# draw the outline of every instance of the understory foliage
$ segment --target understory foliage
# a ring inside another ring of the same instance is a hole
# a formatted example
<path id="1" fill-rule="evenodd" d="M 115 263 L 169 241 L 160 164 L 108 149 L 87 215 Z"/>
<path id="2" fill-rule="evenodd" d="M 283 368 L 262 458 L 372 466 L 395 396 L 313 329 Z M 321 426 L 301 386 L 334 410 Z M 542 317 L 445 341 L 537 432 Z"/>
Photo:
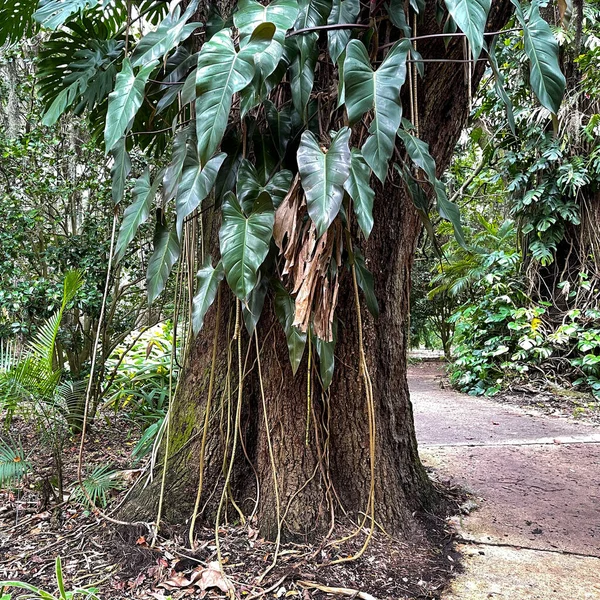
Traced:
<path id="1" fill-rule="evenodd" d="M 600 189 L 600 107 L 598 103 L 600 55 L 600 4 L 586 1 L 581 14 L 555 14 L 554 36 L 560 41 L 563 70 L 568 74 L 566 99 L 551 123 L 547 108 L 529 104 L 526 71 L 522 66 L 526 58 L 524 41 L 519 34 L 507 33 L 500 37 L 496 46 L 499 73 L 506 84 L 511 109 L 507 112 L 506 105 L 485 80 L 475 98 L 469 137 L 464 137 L 448 177 L 466 222 L 467 249 L 450 240 L 444 247 L 444 255 L 433 265 L 429 298 L 450 307 L 449 324 L 456 329 L 452 342 L 451 381 L 460 389 L 475 394 L 493 394 L 513 384 L 533 383 L 537 388 L 551 386 L 574 387 L 600 398 L 600 265 L 599 261 Z"/>

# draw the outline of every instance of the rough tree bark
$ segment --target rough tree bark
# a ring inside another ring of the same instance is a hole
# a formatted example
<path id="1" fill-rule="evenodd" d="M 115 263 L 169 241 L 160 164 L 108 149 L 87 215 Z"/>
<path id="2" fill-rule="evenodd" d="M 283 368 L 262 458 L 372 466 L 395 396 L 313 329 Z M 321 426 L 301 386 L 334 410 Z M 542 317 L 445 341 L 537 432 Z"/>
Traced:
<path id="1" fill-rule="evenodd" d="M 268 298 L 257 330 L 262 352 L 260 362 L 283 520 L 283 538 L 313 538 L 326 532 L 331 522 L 331 511 L 340 505 L 355 517 L 367 508 L 370 482 L 369 437 L 364 388 L 359 373 L 357 318 L 351 276 L 345 273 L 340 292 L 336 372 L 327 398 L 314 393 L 308 445 L 305 441 L 307 404 L 307 352 L 296 375 L 292 375 L 285 338 L 273 312 L 273 300 Z M 376 518 L 389 532 L 411 537 L 420 527 L 413 513 L 433 508 L 440 502 L 419 460 L 406 375 L 407 324 L 412 260 L 421 226 L 418 216 L 396 175 L 383 188 L 377 184 L 373 233 L 362 249 L 374 276 L 381 316 L 375 321 L 362 309 L 364 343 L 373 386 L 376 418 Z M 217 310 L 214 305 L 206 319 L 203 332 L 194 340 L 172 412 L 169 464 L 163 514 L 166 521 L 181 524 L 188 522 L 193 509 L 198 484 L 201 431 L 204 418 Z M 253 341 L 248 352 L 248 365 L 255 365 L 244 380 L 241 428 L 244 448 L 238 443 L 229 494 L 247 515 L 251 514 L 259 490 L 256 518 L 262 534 L 273 539 L 277 532 L 276 503 Z M 420 136 L 429 143 L 440 174 L 448 163 L 468 114 L 466 71 L 461 63 L 427 63 L 418 91 Z M 228 387 L 228 350 L 234 329 L 233 301 L 223 288 L 211 422 L 205 460 L 201 521 L 213 522 L 229 458 L 224 460 L 227 432 L 227 415 L 235 416 L 238 376 L 236 342 L 232 344 L 230 379 Z M 446 50 L 442 38 L 420 42 L 419 50 L 425 58 L 464 58 L 462 39 L 454 39 Z M 151 516 L 156 508 L 158 481 L 128 504 L 126 516 Z M 509 1 L 493 2 L 487 30 L 500 29 L 511 13 Z M 419 26 L 419 35 L 441 32 L 434 15 L 434 2 Z M 472 71 L 472 90 L 476 87 L 485 69 L 481 62 Z M 244 332 L 242 358 L 245 362 L 249 341 Z M 229 504 L 228 517 L 236 515 Z M 408 115 L 408 97 L 403 101 Z M 229 450 L 233 432 L 229 431 Z"/>

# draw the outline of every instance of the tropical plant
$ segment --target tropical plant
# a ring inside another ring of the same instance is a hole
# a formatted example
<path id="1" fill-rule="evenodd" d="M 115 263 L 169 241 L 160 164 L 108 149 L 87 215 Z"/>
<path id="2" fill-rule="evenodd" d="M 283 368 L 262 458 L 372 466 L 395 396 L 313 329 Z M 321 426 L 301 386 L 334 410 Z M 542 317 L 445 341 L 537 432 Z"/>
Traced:
<path id="1" fill-rule="evenodd" d="M 8 438 L 9 440 L 0 439 L 0 487 L 7 485 L 17 484 L 20 480 L 31 468 L 31 463 L 28 461 L 20 441 Z"/>
<path id="2" fill-rule="evenodd" d="M 86 505 L 92 504 L 93 507 L 106 507 L 109 501 L 109 496 L 112 491 L 116 491 L 123 488 L 123 483 L 119 477 L 119 472 L 106 465 L 100 465 L 94 469 L 92 473 L 86 477 L 75 487 L 70 496 L 70 500 Z"/>
<path id="3" fill-rule="evenodd" d="M 169 322 L 140 332 L 133 332 L 114 352 L 107 362 L 108 377 L 107 388 L 104 393 L 105 400 L 104 407 L 119 412 L 141 429 L 142 435 L 132 452 L 133 457 L 138 460 L 145 456 L 150 450 L 163 422 L 168 404 L 169 386 L 176 385 L 178 370 L 172 362 L 173 327 Z"/>

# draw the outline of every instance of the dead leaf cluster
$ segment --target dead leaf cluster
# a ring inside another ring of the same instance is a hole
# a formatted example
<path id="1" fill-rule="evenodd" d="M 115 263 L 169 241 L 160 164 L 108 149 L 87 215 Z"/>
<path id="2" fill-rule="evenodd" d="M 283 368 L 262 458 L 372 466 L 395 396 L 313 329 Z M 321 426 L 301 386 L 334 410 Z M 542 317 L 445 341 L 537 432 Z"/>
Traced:
<path id="1" fill-rule="evenodd" d="M 321 237 L 317 239 L 316 228 L 308 217 L 306 201 L 297 175 L 288 194 L 276 211 L 273 236 L 283 259 L 282 273 L 291 285 L 291 292 L 295 297 L 295 313 L 293 325 L 306 333 L 311 323 L 315 334 L 321 339 L 328 342 L 333 341 L 333 320 L 339 292 L 339 271 L 342 263 L 343 235 L 342 224 L 338 217 Z"/>

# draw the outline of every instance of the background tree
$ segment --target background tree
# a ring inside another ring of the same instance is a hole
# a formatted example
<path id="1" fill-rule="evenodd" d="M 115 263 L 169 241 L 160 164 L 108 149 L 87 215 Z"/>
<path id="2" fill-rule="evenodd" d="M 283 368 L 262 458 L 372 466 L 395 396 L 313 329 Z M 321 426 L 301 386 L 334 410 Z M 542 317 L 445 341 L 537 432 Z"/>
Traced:
<path id="1" fill-rule="evenodd" d="M 470 62 L 486 53 L 494 61 L 490 32 L 503 26 L 513 10 L 509 2 L 480 0 L 359 5 L 355 0 L 277 0 L 265 6 L 251 0 L 199 8 L 196 0 L 165 14 L 164 2 L 42 4 L 33 17 L 52 32 L 40 51 L 39 79 L 48 125 L 67 109 L 85 110 L 113 160 L 113 200 L 119 204 L 133 146 L 141 147 L 151 157 L 171 156 L 166 169 L 156 163 L 134 182 L 134 202 L 126 208 L 113 255 L 118 265 L 137 229 L 156 208 L 155 250 L 148 262 L 147 285 L 151 304 L 165 288 L 169 273 L 177 263 L 175 320 L 197 333 L 177 358 L 187 365 L 173 399 L 164 432 L 162 450 L 163 475 L 130 503 L 126 515 L 148 515 L 157 507 L 170 522 L 191 521 L 192 536 L 197 513 L 217 525 L 225 513 L 256 516 L 262 533 L 272 538 L 315 537 L 333 527 L 338 505 L 373 531 L 376 519 L 390 533 L 414 534 L 419 528 L 414 512 L 434 507 L 439 501 L 418 459 L 405 372 L 410 269 L 422 218 L 428 222 L 428 197 L 434 197 L 441 216 L 451 220 L 458 240 L 465 243 L 457 212 L 438 177 L 450 158 L 468 112 L 469 94 L 484 73 L 484 62 Z M 525 12 L 515 0 L 531 66 L 531 84 L 541 103 L 556 114 L 564 89 L 555 40 L 535 3 Z M 19 35 L 30 23 L 26 14 L 19 24 L 11 14 L 9 36 Z"/>
<path id="2" fill-rule="evenodd" d="M 580 13 L 563 13 L 558 6 L 548 6 L 544 13 L 554 24 L 565 72 L 569 74 L 566 99 L 551 125 L 547 108 L 530 104 L 523 39 L 515 32 L 507 33 L 498 44 L 498 64 L 513 107 L 514 121 L 508 119 L 504 103 L 484 82 L 475 98 L 469 136 L 463 136 L 447 178 L 467 221 L 466 234 L 468 249 L 449 240 L 445 257 L 432 267 L 437 273 L 430 296 L 450 293 L 459 306 L 450 320 L 457 326 L 458 335 L 454 338 L 457 360 L 451 368 L 453 381 L 467 392 L 493 394 L 514 384 L 534 390 L 569 391 L 575 412 L 587 404 L 594 406 L 589 394 L 600 395 L 598 297 L 598 125 L 598 77 L 599 5 L 594 2 L 585 2 Z M 584 394 L 571 394 L 573 386 Z"/>

